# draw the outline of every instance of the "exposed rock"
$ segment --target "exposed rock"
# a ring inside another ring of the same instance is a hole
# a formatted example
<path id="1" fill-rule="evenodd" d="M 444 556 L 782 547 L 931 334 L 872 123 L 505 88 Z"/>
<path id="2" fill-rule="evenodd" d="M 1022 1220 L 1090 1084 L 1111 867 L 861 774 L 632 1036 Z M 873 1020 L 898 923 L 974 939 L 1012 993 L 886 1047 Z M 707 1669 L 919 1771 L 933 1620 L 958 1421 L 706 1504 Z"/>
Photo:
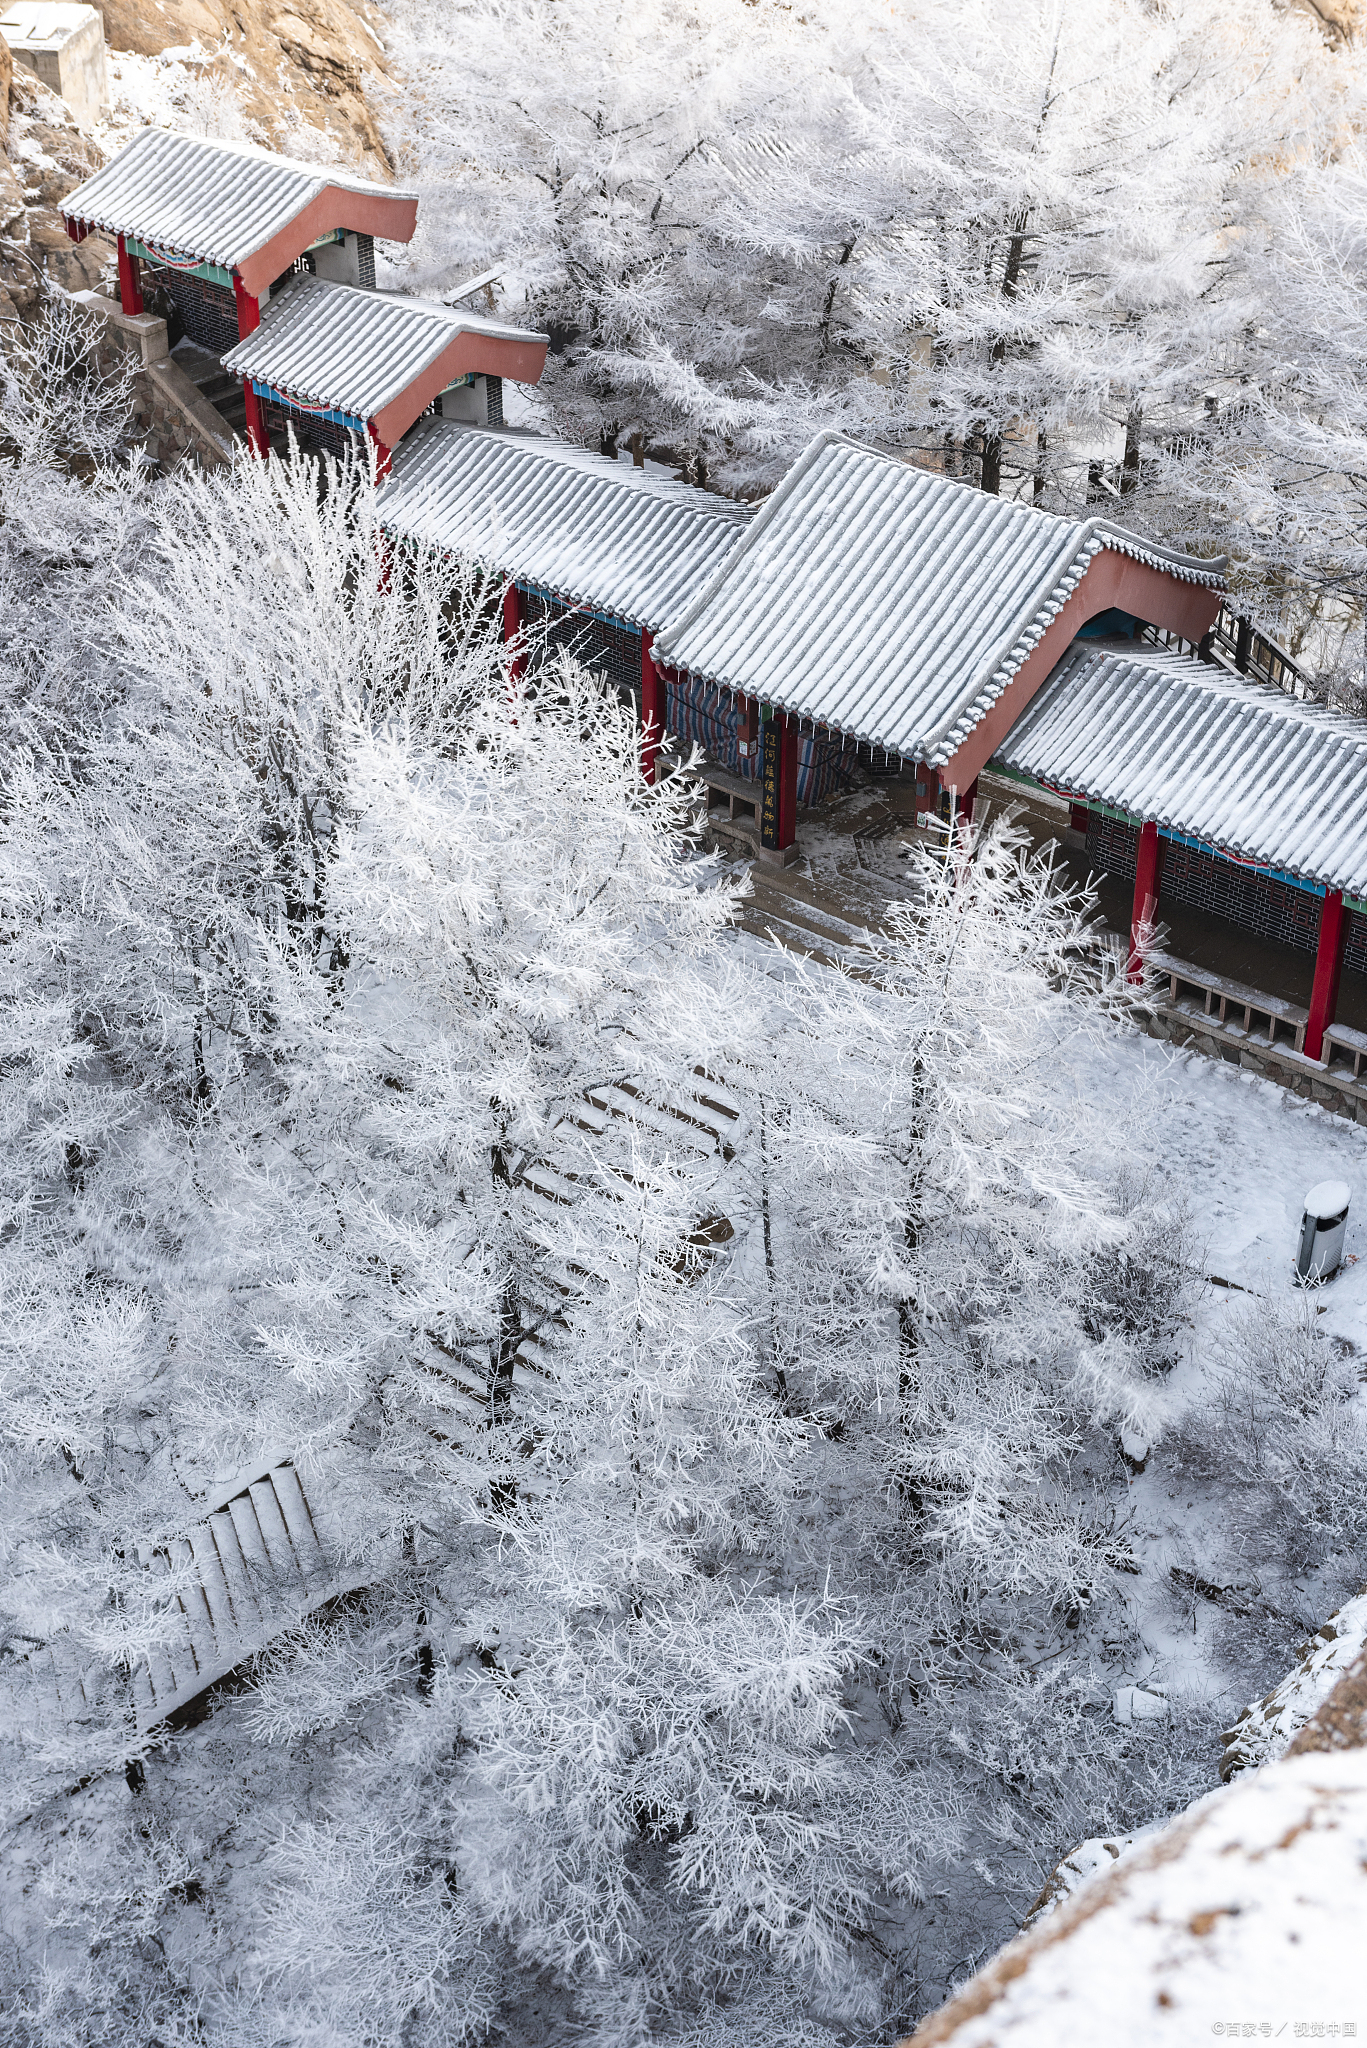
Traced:
<path id="1" fill-rule="evenodd" d="M 61 200 L 103 162 L 99 147 L 80 131 L 64 102 L 26 70 L 13 72 L 7 89 L 8 154 L 0 153 L 0 324 L 33 315 L 39 301 L 44 277 L 73 293 L 94 285 L 114 251 L 103 236 L 93 236 L 80 246 L 69 241 L 58 207 Z"/>
<path id="2" fill-rule="evenodd" d="M 1178 2048 L 1210 2036 L 1271 2037 L 1288 2032 L 1353 2037 L 1361 2015 L 1360 1936 L 1367 1910 L 1367 1652 L 1359 1651 L 1303 1726 L 1285 1757 L 1206 1796 L 1173 1823 L 1138 1844 L 1086 1844 L 1074 1855 L 1081 1867 L 1051 1902 L 1047 1887 L 1026 1930 L 919 2027 L 908 2048 L 1133 2048 Z"/>
<path id="3" fill-rule="evenodd" d="M 1053 1913 L 1087 1882 L 1100 1872 L 1108 1870 L 1133 1848 L 1136 1840 L 1146 1837 L 1120 1836 L 1109 1838 L 1090 1838 L 1076 1847 L 1055 1868 L 1021 1924 L 1021 1933 L 1026 1932 Z"/>
<path id="4" fill-rule="evenodd" d="M 1296 4 L 1317 21 L 1330 45 L 1339 47 L 1351 45 L 1359 39 L 1363 29 L 1365 11 L 1361 0 L 1296 0 Z"/>
<path id="5" fill-rule="evenodd" d="M 1366 1591 L 1339 1609 L 1317 1632 L 1296 1669 L 1263 1699 L 1247 1706 L 1223 1737 L 1225 1746 L 1220 1765 L 1220 1778 L 1227 1782 L 1245 1768 L 1257 1768 L 1284 1755 L 1367 1646 L 1367 1595 Z"/>
<path id="6" fill-rule="evenodd" d="M 191 64 L 200 82 L 218 81 L 241 110 L 247 132 L 271 148 L 311 156 L 317 145 L 301 146 L 301 123 L 332 140 L 320 156 L 347 161 L 383 178 L 391 166 L 366 94 L 388 89 L 387 66 L 379 35 L 383 17 L 370 11 L 365 0 L 103 0 L 106 35 L 111 51 L 148 59 L 168 54 Z M 117 77 L 117 54 L 110 61 Z"/>

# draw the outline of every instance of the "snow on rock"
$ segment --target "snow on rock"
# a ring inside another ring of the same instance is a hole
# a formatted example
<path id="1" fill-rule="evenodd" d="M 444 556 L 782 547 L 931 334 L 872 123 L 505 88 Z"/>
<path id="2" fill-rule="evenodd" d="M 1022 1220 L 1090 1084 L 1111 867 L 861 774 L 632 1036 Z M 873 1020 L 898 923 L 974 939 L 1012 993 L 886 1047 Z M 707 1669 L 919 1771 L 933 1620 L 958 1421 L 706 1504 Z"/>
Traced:
<path id="1" fill-rule="evenodd" d="M 384 178 L 390 172 L 389 160 L 368 95 L 392 92 L 378 30 L 384 19 L 362 0 L 225 0 L 103 0 L 114 103 L 102 134 L 110 153 L 146 122 L 235 139 L 249 138 L 294 155 L 346 161 Z"/>
<path id="2" fill-rule="evenodd" d="M 40 304 L 42 279 L 74 293 L 94 285 L 113 248 L 103 236 L 93 236 L 80 246 L 70 242 L 58 209 L 62 198 L 101 165 L 102 155 L 96 144 L 82 134 L 64 102 L 28 71 L 7 72 L 9 51 L 0 38 L 6 62 L 0 71 L 0 153 L 0 326 L 32 317 Z"/>
<path id="3" fill-rule="evenodd" d="M 1167 1718 L 1170 1710 L 1168 1701 L 1157 1690 L 1137 1685 L 1128 1685 L 1119 1689 L 1113 1698 L 1113 1717 L 1120 1725 L 1128 1727 L 1144 1721 Z"/>
<path id="4" fill-rule="evenodd" d="M 1284 1755 L 1293 1738 L 1315 1716 L 1341 1679 L 1367 1646 L 1367 1595 L 1367 1590 L 1343 1606 L 1320 1628 L 1298 1667 L 1261 1701 L 1248 1705 L 1223 1737 L 1225 1745 L 1219 1775 L 1226 1783 L 1245 1768 L 1258 1767 Z"/>
<path id="5" fill-rule="evenodd" d="M 1292 1757 L 1209 1795 L 1162 1834 L 1118 1860 L 1008 1947 L 912 2037 L 912 2048 L 1095 2048 L 1175 2048 L 1216 2036 L 1328 2034 L 1347 2039 L 1367 2023 L 1361 1964 L 1362 1928 L 1367 1922 L 1367 1751 Z"/>
<path id="6" fill-rule="evenodd" d="M 1136 1841 L 1147 1837 L 1119 1836 L 1110 1838 L 1093 1837 L 1083 1842 L 1058 1864 L 1022 1923 L 1021 1932 L 1026 1932 L 1053 1913 L 1091 1878 L 1108 1870 L 1134 1847 Z"/>

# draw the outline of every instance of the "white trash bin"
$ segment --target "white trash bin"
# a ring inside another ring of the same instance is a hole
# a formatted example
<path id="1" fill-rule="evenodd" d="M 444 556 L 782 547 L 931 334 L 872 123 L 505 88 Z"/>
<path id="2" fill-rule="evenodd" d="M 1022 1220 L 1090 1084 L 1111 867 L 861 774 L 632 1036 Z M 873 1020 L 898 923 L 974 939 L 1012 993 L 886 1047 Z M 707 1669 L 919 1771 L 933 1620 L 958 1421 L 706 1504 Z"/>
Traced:
<path id="1" fill-rule="evenodd" d="M 1349 1185 L 1341 1180 L 1327 1180 L 1314 1187 L 1306 1194 L 1296 1266 L 1296 1277 L 1303 1285 L 1328 1280 L 1337 1270 L 1342 1258 L 1351 1193 Z"/>

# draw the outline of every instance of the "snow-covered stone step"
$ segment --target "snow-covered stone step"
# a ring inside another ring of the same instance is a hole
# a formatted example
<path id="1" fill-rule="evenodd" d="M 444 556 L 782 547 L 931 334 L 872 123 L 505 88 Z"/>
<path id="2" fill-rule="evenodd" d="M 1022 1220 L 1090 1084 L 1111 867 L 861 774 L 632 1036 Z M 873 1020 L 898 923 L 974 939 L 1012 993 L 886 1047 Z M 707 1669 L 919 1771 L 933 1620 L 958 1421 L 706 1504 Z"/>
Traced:
<path id="1" fill-rule="evenodd" d="M 309 1507 L 297 1474 L 291 1466 L 276 1468 L 269 1478 L 284 1521 L 301 1576 L 307 1583 L 323 1574 L 325 1567 Z"/>
<path id="2" fill-rule="evenodd" d="M 137 1726 L 144 1732 L 172 1714 L 320 1605 L 366 1584 L 391 1561 L 397 1545 L 386 1542 L 372 1561 L 347 1561 L 340 1555 L 346 1531 L 337 1515 L 315 1514 L 299 1472 L 285 1463 L 256 1479 L 150 1563 L 173 1586 L 177 1628 L 150 1653 L 134 1673 L 133 1692 Z"/>

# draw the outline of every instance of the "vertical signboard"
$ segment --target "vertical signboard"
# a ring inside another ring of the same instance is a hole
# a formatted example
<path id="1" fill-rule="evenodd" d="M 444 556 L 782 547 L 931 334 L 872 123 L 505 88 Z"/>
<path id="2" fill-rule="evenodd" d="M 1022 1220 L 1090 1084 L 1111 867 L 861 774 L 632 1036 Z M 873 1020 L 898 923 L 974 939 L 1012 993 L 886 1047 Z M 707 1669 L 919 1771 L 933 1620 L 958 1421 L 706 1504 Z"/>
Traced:
<path id="1" fill-rule="evenodd" d="M 761 735 L 761 795 L 760 834 L 762 847 L 777 849 L 780 844 L 780 761 L 782 737 L 782 724 L 765 710 L 762 714 Z"/>

